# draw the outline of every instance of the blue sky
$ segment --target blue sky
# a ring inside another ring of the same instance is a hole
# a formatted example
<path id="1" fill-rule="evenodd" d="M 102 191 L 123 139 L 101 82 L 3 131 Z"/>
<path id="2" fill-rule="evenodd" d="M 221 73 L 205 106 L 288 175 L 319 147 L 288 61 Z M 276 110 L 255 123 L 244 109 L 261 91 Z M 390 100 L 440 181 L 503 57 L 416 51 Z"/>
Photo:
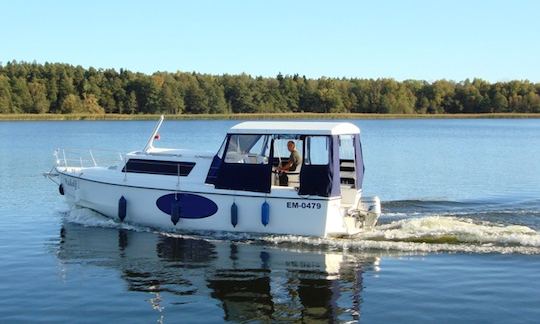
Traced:
<path id="1" fill-rule="evenodd" d="M 17 61 L 59 62 L 98 68 L 125 68 L 146 73 L 157 71 L 194 71 L 213 74 L 235 74 L 244 72 L 253 75 L 274 76 L 278 73 L 303 75 L 316 78 L 323 76 L 334 77 L 417 79 L 432 81 L 445 78 L 458 81 L 478 77 L 494 82 L 525 78 L 540 83 L 540 1 L 408 0 L 394 1 L 167 1 L 0 1 L 0 62 Z"/>

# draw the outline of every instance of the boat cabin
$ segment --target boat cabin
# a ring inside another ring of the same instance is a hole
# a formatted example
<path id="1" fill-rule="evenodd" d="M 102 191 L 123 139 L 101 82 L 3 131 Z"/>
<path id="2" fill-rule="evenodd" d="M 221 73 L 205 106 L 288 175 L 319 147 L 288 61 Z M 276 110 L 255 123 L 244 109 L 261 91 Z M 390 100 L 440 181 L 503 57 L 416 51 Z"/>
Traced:
<path id="1" fill-rule="evenodd" d="M 206 184 L 214 184 L 217 189 L 222 189 L 268 193 L 283 189 L 294 190 L 299 196 L 312 195 L 326 197 L 347 196 L 354 197 L 362 187 L 364 169 L 359 128 L 350 123 L 306 122 L 243 122 L 230 129 L 219 151 L 214 157 L 206 179 Z M 289 163 L 291 156 L 295 161 Z"/>

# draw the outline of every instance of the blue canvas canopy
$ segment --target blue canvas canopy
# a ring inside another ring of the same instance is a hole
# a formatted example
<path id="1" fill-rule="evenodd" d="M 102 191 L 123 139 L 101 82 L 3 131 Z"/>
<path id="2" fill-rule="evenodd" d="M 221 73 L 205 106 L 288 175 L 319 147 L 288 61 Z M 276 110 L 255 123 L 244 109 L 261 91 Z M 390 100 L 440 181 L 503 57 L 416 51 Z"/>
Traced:
<path id="1" fill-rule="evenodd" d="M 303 142 L 302 150 L 304 154 L 309 148 L 305 139 L 313 137 L 326 138 L 327 148 L 323 153 L 328 155 L 324 163 L 315 164 L 309 163 L 304 159 L 300 170 L 298 195 L 310 195 L 326 197 L 335 197 L 341 195 L 340 163 L 340 135 L 344 134 L 353 135 L 355 180 L 353 185 L 359 190 L 362 186 L 364 171 L 359 131 L 355 126 L 347 123 L 334 123 L 330 125 L 322 123 L 305 123 L 303 124 L 323 124 L 327 126 L 318 135 L 314 127 L 300 127 L 300 133 L 294 133 L 293 130 L 299 131 L 298 126 L 293 126 L 304 123 L 290 123 L 284 122 L 279 123 L 279 133 L 272 133 L 270 129 L 263 129 L 267 122 L 252 122 L 239 125 L 252 124 L 260 133 L 256 134 L 250 133 L 249 128 L 236 126 L 231 129 L 224 144 L 224 149 L 214 156 L 207 178 L 205 183 L 214 184 L 216 188 L 233 190 L 270 193 L 272 188 L 272 161 L 277 158 L 274 153 L 274 140 L 289 138 L 294 135 Z M 254 163 L 246 163 L 242 161 L 229 161 L 224 157 L 230 152 L 235 154 L 249 152 L 259 142 L 270 147 L 266 161 Z M 262 136 L 267 136 L 263 143 Z"/>
<path id="2" fill-rule="evenodd" d="M 216 155 L 213 160 L 211 167 L 207 176 L 206 183 L 213 183 L 217 189 L 225 189 L 245 191 L 260 192 L 270 193 L 271 189 L 271 179 L 272 163 L 261 164 L 239 163 L 227 163 L 222 156 Z M 238 136 L 237 141 L 231 141 L 234 135 L 229 134 L 225 143 L 224 154 L 231 149 L 237 150 L 240 147 L 248 152 L 263 135 L 255 135 L 251 134 L 246 136 Z M 270 157 L 274 154 L 270 149 Z"/>
<path id="3" fill-rule="evenodd" d="M 339 196 L 341 193 L 340 188 L 339 167 L 340 163 L 339 158 L 339 147 L 338 136 L 331 136 L 329 143 L 328 158 L 328 164 L 324 165 L 308 165 L 304 164 L 301 169 L 300 176 L 300 180 L 299 195 L 314 195 L 326 197 L 330 197 Z"/>
<path id="4" fill-rule="evenodd" d="M 356 184 L 356 188 L 358 189 L 362 189 L 365 167 L 363 161 L 363 156 L 361 143 L 360 136 L 359 134 L 355 134 L 353 138 L 354 143 L 355 159 Z"/>

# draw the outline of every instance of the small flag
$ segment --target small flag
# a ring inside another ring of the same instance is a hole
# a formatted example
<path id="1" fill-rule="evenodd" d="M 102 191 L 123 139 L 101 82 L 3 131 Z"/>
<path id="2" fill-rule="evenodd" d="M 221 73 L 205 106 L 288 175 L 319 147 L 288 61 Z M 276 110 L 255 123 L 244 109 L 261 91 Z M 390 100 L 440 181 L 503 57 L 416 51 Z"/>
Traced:
<path id="1" fill-rule="evenodd" d="M 160 135 L 158 134 L 157 133 L 154 137 L 155 140 L 159 140 L 160 139 Z"/>

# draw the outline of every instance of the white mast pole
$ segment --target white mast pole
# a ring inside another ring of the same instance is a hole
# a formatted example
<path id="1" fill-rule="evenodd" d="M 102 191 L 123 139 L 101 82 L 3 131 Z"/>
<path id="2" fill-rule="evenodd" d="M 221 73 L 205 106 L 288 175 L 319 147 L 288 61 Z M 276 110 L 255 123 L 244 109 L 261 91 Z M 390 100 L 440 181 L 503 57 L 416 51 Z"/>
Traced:
<path id="1" fill-rule="evenodd" d="M 144 147 L 143 152 L 146 153 L 149 149 L 153 148 L 153 144 L 155 137 L 157 134 L 164 120 L 164 115 L 161 115 L 160 118 L 151 135 L 147 142 L 146 146 Z"/>

